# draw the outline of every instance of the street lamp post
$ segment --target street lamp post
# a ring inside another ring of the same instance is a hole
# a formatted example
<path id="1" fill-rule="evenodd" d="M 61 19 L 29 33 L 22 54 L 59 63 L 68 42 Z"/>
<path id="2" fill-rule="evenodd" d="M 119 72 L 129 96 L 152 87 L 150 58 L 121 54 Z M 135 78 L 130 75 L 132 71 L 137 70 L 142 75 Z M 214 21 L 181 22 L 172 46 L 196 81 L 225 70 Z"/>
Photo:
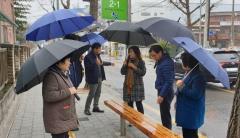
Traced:
<path id="1" fill-rule="evenodd" d="M 232 13 L 231 26 L 231 46 L 234 46 L 234 26 L 235 12 L 234 8 L 235 6 L 235 0 L 232 0 Z"/>
<path id="2" fill-rule="evenodd" d="M 209 13 L 210 7 L 210 0 L 207 0 L 206 2 L 205 13 L 205 17 L 204 32 L 204 40 L 203 47 L 207 47 L 209 44 L 207 38 L 208 40 L 208 36 L 209 22 L 209 18 L 210 14 L 209 16 L 210 11 Z"/>
<path id="3" fill-rule="evenodd" d="M 202 13 L 202 0 L 200 0 L 200 14 L 199 27 L 199 43 L 201 46 L 202 42 L 202 35 L 201 37 L 202 33 L 201 34 L 202 31 L 202 27 L 201 29 L 202 25 L 201 27 L 201 21 L 202 17 L 201 19 Z"/>

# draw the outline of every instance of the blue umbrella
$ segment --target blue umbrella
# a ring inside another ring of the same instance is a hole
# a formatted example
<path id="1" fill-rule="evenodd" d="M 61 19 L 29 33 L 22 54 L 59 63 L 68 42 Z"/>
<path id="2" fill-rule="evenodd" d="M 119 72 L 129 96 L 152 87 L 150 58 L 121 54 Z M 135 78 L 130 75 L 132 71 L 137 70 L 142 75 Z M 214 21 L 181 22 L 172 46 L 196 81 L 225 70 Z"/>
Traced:
<path id="1" fill-rule="evenodd" d="M 96 33 L 91 33 L 87 34 L 81 37 L 80 40 L 84 42 L 89 42 L 91 45 L 95 43 L 99 43 L 102 44 L 106 42 L 107 40 L 100 35 Z"/>
<path id="2" fill-rule="evenodd" d="M 62 9 L 47 14 L 38 19 L 38 20 L 29 27 L 26 33 L 26 40 L 36 41 L 43 40 L 47 40 L 56 38 L 64 36 L 81 30 L 92 24 L 94 22 L 94 18 L 91 15 L 84 13 L 84 11 L 80 9 Z"/>
<path id="3" fill-rule="evenodd" d="M 217 60 L 206 51 L 202 48 L 195 42 L 191 39 L 186 37 L 175 37 L 173 40 L 177 43 L 179 44 L 177 45 L 183 48 L 189 53 L 197 59 L 202 65 L 203 66 L 218 80 L 225 86 L 223 87 L 230 88 L 230 85 L 228 76 L 227 72 L 223 69 Z"/>

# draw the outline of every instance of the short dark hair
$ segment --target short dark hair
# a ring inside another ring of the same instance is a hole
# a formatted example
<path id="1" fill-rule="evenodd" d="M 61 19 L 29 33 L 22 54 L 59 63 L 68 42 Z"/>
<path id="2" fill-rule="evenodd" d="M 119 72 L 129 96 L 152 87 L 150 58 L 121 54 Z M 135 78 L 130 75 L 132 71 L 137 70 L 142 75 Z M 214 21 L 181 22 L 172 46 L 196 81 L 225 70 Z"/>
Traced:
<path id="1" fill-rule="evenodd" d="M 151 48 L 149 49 L 149 53 L 153 51 L 157 53 L 161 52 L 164 53 L 163 50 L 163 48 L 159 45 L 155 45 L 151 46 Z"/>
<path id="2" fill-rule="evenodd" d="M 181 56 L 182 63 L 184 67 L 189 67 L 191 70 L 193 68 L 199 63 L 197 59 L 196 61 L 196 58 L 195 58 L 190 54 L 186 52 L 184 52 Z"/>
<path id="3" fill-rule="evenodd" d="M 94 49 L 102 47 L 101 46 L 101 44 L 99 43 L 96 43 L 92 44 L 91 48 Z"/>

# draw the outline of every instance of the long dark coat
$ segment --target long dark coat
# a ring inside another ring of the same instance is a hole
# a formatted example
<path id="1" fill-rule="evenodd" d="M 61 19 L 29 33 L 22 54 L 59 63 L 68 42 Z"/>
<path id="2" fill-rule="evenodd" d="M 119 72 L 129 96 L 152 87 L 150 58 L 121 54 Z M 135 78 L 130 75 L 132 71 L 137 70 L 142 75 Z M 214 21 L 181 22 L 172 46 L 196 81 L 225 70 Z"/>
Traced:
<path id="1" fill-rule="evenodd" d="M 124 75 L 125 75 L 125 79 L 123 87 L 123 100 L 127 102 L 130 101 L 141 101 L 145 99 L 144 85 L 143 78 L 143 77 L 146 73 L 146 71 L 145 62 L 141 60 L 142 61 L 139 61 L 137 66 L 137 70 L 134 70 L 134 82 L 132 90 L 131 95 L 128 95 L 127 86 L 126 87 L 127 71 L 127 66 L 125 65 L 122 66 L 121 70 L 121 74 Z"/>
<path id="2" fill-rule="evenodd" d="M 78 129 L 78 124 L 76 111 L 75 106 L 75 97 L 70 93 L 69 88 L 69 87 L 73 87 L 73 86 L 69 78 L 63 73 L 60 70 L 50 69 L 45 76 L 43 80 L 42 97 L 43 95 L 43 119 L 46 133 L 58 134 L 66 132 L 73 130 Z"/>

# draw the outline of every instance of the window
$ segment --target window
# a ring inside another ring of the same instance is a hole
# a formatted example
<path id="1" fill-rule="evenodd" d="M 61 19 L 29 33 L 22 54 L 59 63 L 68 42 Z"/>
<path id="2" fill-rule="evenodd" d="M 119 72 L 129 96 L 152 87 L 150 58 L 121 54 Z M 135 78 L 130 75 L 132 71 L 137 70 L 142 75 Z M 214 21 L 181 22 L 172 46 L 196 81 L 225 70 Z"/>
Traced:
<path id="1" fill-rule="evenodd" d="M 7 26 L 3 26 L 3 42 L 5 43 L 9 43 L 8 38 L 8 30 Z"/>

